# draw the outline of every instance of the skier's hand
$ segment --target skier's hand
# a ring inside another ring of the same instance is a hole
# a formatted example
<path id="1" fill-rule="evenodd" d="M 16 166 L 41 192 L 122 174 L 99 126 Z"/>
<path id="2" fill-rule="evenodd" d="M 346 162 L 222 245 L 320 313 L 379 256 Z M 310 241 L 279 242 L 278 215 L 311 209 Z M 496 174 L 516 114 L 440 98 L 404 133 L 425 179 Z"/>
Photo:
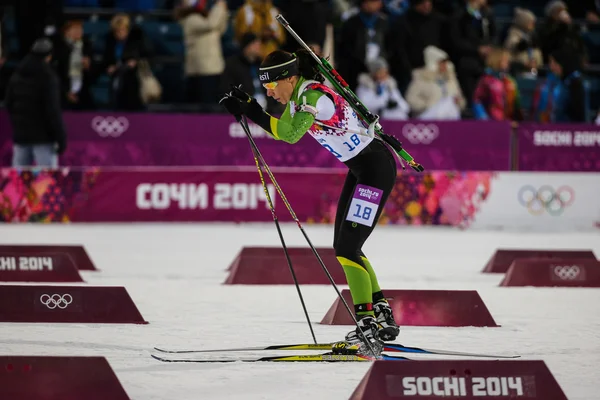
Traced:
<path id="1" fill-rule="evenodd" d="M 230 93 L 230 95 L 238 99 L 243 102 L 250 102 L 254 99 L 248 93 L 243 90 L 242 89 L 242 85 L 237 85 L 239 86 L 232 85 L 232 90 Z"/>
<path id="2" fill-rule="evenodd" d="M 264 111 L 261 105 L 251 96 L 247 93 L 241 89 L 241 85 L 237 86 L 232 86 L 231 96 L 239 100 L 242 108 L 243 113 L 248 116 L 251 120 L 256 121 L 259 117 Z"/>
<path id="3" fill-rule="evenodd" d="M 241 119 L 243 114 L 242 103 L 239 99 L 233 97 L 229 94 L 225 94 L 223 98 L 219 102 L 219 104 L 223 105 L 227 111 L 235 117 L 239 122 Z"/>

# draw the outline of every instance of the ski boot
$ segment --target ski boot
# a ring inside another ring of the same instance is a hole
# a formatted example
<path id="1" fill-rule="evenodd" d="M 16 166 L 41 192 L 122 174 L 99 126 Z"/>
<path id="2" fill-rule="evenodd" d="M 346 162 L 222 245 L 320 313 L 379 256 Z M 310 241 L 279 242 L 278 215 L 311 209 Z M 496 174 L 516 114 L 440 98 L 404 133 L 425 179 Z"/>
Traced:
<path id="1" fill-rule="evenodd" d="M 396 323 L 393 316 L 392 310 L 387 301 L 381 301 L 374 304 L 373 308 L 375 315 L 376 320 L 378 325 L 380 326 L 377 337 L 383 341 L 394 341 L 399 334 L 400 328 Z"/>
<path id="2" fill-rule="evenodd" d="M 374 357 L 379 357 L 383 349 L 383 344 L 378 338 L 378 332 L 381 327 L 377 322 L 374 317 L 369 315 L 358 320 L 358 327 L 347 334 L 345 340 L 337 342 L 332 345 L 332 352 L 335 354 L 351 354 L 364 355 Z"/>

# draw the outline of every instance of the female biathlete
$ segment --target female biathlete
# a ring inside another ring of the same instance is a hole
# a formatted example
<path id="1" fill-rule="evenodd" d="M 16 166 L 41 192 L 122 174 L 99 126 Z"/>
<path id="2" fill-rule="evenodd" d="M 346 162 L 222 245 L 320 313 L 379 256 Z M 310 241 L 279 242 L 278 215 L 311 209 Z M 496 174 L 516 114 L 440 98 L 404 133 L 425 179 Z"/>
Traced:
<path id="1" fill-rule="evenodd" d="M 345 99 L 323 83 L 324 79 L 313 63 L 312 56 L 304 50 L 292 53 L 277 50 L 267 56 L 259 69 L 259 80 L 267 90 L 267 95 L 287 106 L 279 120 L 264 111 L 257 101 L 239 88 L 235 88 L 219 102 L 238 119 L 243 113 L 276 139 L 295 144 L 307 132 L 349 169 L 339 200 L 335 219 L 334 248 L 337 257 L 344 270 L 355 307 L 355 312 L 359 327 L 347 334 L 342 347 L 365 350 L 363 340 L 367 339 L 373 344 L 394 340 L 399 333 L 399 328 L 394 320 L 392 311 L 379 286 L 375 272 L 362 250 L 362 246 L 371 233 L 379 218 L 396 179 L 396 163 L 393 155 L 383 142 L 375 139 Z"/>

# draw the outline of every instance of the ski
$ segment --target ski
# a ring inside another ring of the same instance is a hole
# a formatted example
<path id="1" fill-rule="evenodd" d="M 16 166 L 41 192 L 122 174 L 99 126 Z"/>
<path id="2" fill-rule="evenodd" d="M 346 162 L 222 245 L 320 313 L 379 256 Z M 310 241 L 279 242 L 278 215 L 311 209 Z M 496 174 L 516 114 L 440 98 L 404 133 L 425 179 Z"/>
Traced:
<path id="1" fill-rule="evenodd" d="M 331 350 L 333 343 L 323 343 L 321 344 L 302 344 L 274 345 L 263 347 L 247 347 L 219 349 L 193 350 L 172 350 L 155 347 L 155 350 L 162 353 L 177 354 L 209 353 L 216 352 L 232 352 L 255 351 L 278 350 L 317 350 L 324 351 Z M 479 353 L 459 352 L 448 350 L 439 350 L 404 346 L 399 344 L 389 343 L 384 343 L 383 352 L 393 352 L 408 353 L 428 355 L 440 355 L 451 356 L 472 357 L 487 358 L 510 359 L 519 358 L 519 355 L 509 355 L 487 354 Z"/>
<path id="2" fill-rule="evenodd" d="M 399 361 L 411 360 L 405 357 L 384 355 L 378 358 L 362 355 L 344 355 L 328 352 L 322 354 L 273 356 L 254 358 L 248 357 L 212 358 L 196 358 L 192 359 L 174 358 L 152 355 L 153 358 L 162 362 L 175 363 L 219 363 L 242 362 L 371 362 L 376 360 Z"/>

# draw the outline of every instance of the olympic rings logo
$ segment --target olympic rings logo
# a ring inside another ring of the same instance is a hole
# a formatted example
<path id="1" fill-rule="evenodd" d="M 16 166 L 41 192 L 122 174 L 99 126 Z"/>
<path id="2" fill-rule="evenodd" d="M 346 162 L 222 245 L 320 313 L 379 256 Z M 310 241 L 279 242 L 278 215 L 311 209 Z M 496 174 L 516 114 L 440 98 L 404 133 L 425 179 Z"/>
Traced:
<path id="1" fill-rule="evenodd" d="M 129 120 L 125 117 L 117 117 L 109 116 L 105 117 L 101 116 L 97 116 L 92 119 L 91 124 L 92 129 L 102 137 L 118 137 L 122 135 L 129 127 Z"/>
<path id="2" fill-rule="evenodd" d="M 555 275 L 562 280 L 576 280 L 579 276 L 581 272 L 580 267 L 574 265 L 572 266 L 556 266 L 552 269 Z"/>
<path id="3" fill-rule="evenodd" d="M 526 185 L 521 188 L 518 193 L 518 198 L 519 202 L 522 206 L 526 207 L 530 214 L 535 215 L 540 215 L 546 212 L 552 216 L 558 216 L 562 214 L 566 208 L 573 204 L 575 197 L 575 192 L 570 186 L 562 186 L 555 190 L 552 186 L 545 185 L 536 190 L 532 185 Z"/>
<path id="4" fill-rule="evenodd" d="M 433 142 L 439 135 L 439 130 L 436 124 L 407 124 L 403 126 L 402 131 L 403 136 L 407 138 L 411 144 L 429 144 Z"/>
<path id="5" fill-rule="evenodd" d="M 49 295 L 44 293 L 40 298 L 40 302 L 50 309 L 55 309 L 57 308 L 62 309 L 66 309 L 73 301 L 73 297 L 69 294 L 65 294 L 61 295 L 57 294 Z"/>

